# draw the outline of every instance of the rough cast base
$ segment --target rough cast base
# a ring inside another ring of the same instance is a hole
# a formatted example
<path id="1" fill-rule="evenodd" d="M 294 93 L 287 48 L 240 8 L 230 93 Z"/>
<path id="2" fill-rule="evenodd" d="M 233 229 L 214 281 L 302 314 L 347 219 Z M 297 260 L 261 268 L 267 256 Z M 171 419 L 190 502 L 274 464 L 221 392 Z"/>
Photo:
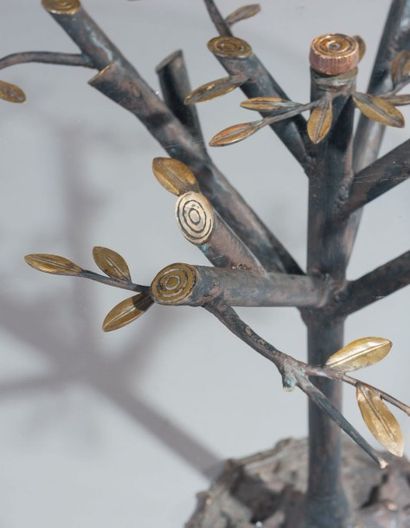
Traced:
<path id="1" fill-rule="evenodd" d="M 221 474 L 206 492 L 199 493 L 197 510 L 185 526 L 189 528 L 294 528 L 303 527 L 303 502 L 306 489 L 307 467 L 307 440 L 286 439 L 281 441 L 272 449 L 241 459 L 227 461 Z M 343 453 L 343 478 L 347 496 L 355 515 L 354 528 L 410 528 L 410 462 L 406 459 L 400 459 L 384 454 L 390 465 L 385 471 L 379 470 L 376 464 L 354 444 L 345 439 Z"/>

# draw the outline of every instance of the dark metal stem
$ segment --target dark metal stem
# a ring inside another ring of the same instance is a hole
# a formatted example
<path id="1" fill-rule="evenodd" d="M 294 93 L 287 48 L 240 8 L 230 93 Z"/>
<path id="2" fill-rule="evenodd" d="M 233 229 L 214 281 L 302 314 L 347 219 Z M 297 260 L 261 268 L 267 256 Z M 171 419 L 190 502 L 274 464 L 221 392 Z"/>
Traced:
<path id="1" fill-rule="evenodd" d="M 191 91 L 191 86 L 182 50 L 178 50 L 165 58 L 156 68 L 156 72 L 159 78 L 160 86 L 164 100 L 168 107 L 179 121 L 187 128 L 190 133 L 200 144 L 204 146 L 204 141 L 197 111 L 195 105 L 185 105 L 184 101 L 186 97 Z"/>
<path id="2" fill-rule="evenodd" d="M 344 285 L 351 235 L 348 222 L 334 222 L 332 217 L 335 206 L 343 197 L 343 189 L 348 188 L 353 177 L 352 162 L 353 103 L 348 93 L 355 84 L 354 71 L 346 86 L 327 86 L 322 81 L 322 76 L 312 71 L 312 101 L 325 95 L 332 96 L 335 120 L 328 138 L 318 145 L 314 154 L 315 160 L 315 169 L 310 176 L 309 196 L 308 249 L 308 274 L 315 276 L 329 276 L 336 285 Z M 349 510 L 342 486 L 341 477 L 341 446 L 340 429 L 323 414 L 317 403 L 309 402 L 309 472 L 306 511 L 306 528 L 346 528 L 349 522 Z M 314 365 L 324 364 L 328 357 L 343 346 L 344 321 L 342 318 L 332 319 L 326 316 L 326 305 L 323 309 L 310 311 L 304 314 L 308 330 L 308 363 Z M 315 384 L 336 409 L 341 409 L 342 401 L 341 384 L 333 381 L 316 379 Z"/>
<path id="3" fill-rule="evenodd" d="M 86 56 L 79 54 L 62 53 L 54 52 L 32 51 L 27 52 L 21 52 L 8 55 L 0 59 L 0 69 L 2 69 L 19 64 L 32 63 L 40 63 L 70 66 L 79 66 L 83 67 L 94 68 L 93 62 Z"/>
<path id="4" fill-rule="evenodd" d="M 219 34 L 223 36 L 231 36 L 233 35 L 229 24 L 221 14 L 214 1 L 215 0 L 204 0 L 204 2 L 210 17 L 216 28 Z"/>
<path id="5" fill-rule="evenodd" d="M 103 275 L 87 270 L 82 270 L 78 276 L 84 278 L 88 279 L 105 284 L 111 286 L 136 292 L 148 292 L 150 288 L 147 286 L 136 284 L 130 281 L 126 281 L 110 277 Z"/>

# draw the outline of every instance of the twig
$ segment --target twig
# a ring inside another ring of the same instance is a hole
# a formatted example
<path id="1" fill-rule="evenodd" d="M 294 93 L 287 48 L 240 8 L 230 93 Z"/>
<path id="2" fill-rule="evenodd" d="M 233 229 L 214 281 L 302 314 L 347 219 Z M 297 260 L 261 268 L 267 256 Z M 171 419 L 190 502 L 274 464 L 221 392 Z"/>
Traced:
<path id="1" fill-rule="evenodd" d="M 218 318 L 229 330 L 263 356 L 275 364 L 282 376 L 284 387 L 290 389 L 297 385 L 300 389 L 304 391 L 313 403 L 342 429 L 374 460 L 378 463 L 381 468 L 385 468 L 387 464 L 349 422 L 344 417 L 322 392 L 309 381 L 307 371 L 307 365 L 294 359 L 280 351 L 264 340 L 249 327 L 245 322 L 241 320 L 233 309 L 221 302 L 216 301 L 203 307 Z"/>
<path id="2" fill-rule="evenodd" d="M 99 282 L 107 285 L 136 292 L 148 292 L 150 288 L 149 286 L 145 286 L 133 283 L 132 281 L 127 281 L 114 278 L 103 275 L 87 270 L 82 270 L 78 276 L 84 278 Z"/>
<path id="3" fill-rule="evenodd" d="M 204 2 L 210 17 L 216 28 L 219 34 L 225 36 L 231 36 L 233 35 L 229 24 L 226 20 L 221 14 L 214 1 L 215 0 L 204 0 Z"/>
<path id="4" fill-rule="evenodd" d="M 39 63 L 72 66 L 78 66 L 90 68 L 94 68 L 94 64 L 88 57 L 81 54 L 76 54 L 53 52 L 32 51 L 28 52 L 21 52 L 8 55 L 0 59 L 0 69 L 2 69 L 19 64 L 30 63 Z"/>

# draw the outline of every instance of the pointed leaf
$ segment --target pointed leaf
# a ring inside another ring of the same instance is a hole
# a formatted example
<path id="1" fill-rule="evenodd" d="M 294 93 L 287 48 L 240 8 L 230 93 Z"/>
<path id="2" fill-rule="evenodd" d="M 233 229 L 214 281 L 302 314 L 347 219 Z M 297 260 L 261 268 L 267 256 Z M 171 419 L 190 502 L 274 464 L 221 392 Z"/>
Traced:
<path id="1" fill-rule="evenodd" d="M 40 271 L 52 274 L 77 276 L 83 271 L 80 267 L 68 259 L 60 256 L 49 254 L 31 254 L 24 257 L 27 264 Z"/>
<path id="2" fill-rule="evenodd" d="M 381 399 L 380 394 L 375 390 L 363 385 L 358 384 L 356 388 L 356 395 L 358 403 L 363 419 L 370 431 L 379 443 L 383 445 L 389 452 L 399 457 L 403 456 L 404 445 L 404 441 L 400 426 L 396 419 Z"/>
<path id="3" fill-rule="evenodd" d="M 341 372 L 347 372 L 352 371 L 372 365 L 380 361 L 390 352 L 392 345 L 391 341 L 383 338 L 375 337 L 365 337 L 353 341 L 329 357 L 325 365 Z"/>
<path id="4" fill-rule="evenodd" d="M 256 122 L 242 123 L 229 127 L 214 135 L 210 142 L 210 146 L 224 146 L 236 143 L 242 141 L 256 132 L 261 128 L 262 121 L 254 121 Z"/>
<path id="5" fill-rule="evenodd" d="M 195 192 L 199 192 L 199 186 L 195 176 L 194 175 L 187 165 L 180 161 L 172 158 L 159 157 L 153 159 L 152 169 L 155 176 L 161 185 L 169 192 L 175 195 L 179 196 L 191 191 Z"/>
<path id="6" fill-rule="evenodd" d="M 217 97 L 225 95 L 229 93 L 244 83 L 248 79 L 242 75 L 235 75 L 232 76 L 221 78 L 207 83 L 192 91 L 185 99 L 185 105 L 208 101 Z"/>
<path id="7" fill-rule="evenodd" d="M 16 85 L 9 83 L 0 80 L 0 98 L 8 102 L 17 103 L 21 103 L 25 102 L 26 98 L 25 94 L 21 88 Z"/>
<path id="8" fill-rule="evenodd" d="M 401 95 L 394 95 L 386 97 L 385 96 L 385 100 L 389 102 L 391 104 L 397 106 L 402 106 L 410 104 L 410 94 L 403 94 Z"/>
<path id="9" fill-rule="evenodd" d="M 356 92 L 353 96 L 353 99 L 356 105 L 363 114 L 370 119 L 381 123 L 388 126 L 398 127 L 400 128 L 404 126 L 404 118 L 400 111 L 396 109 L 393 105 L 386 100 L 380 97 Z"/>
<path id="10" fill-rule="evenodd" d="M 228 25 L 231 26 L 235 24 L 240 21 L 250 18 L 254 16 L 260 12 L 261 8 L 260 4 L 249 4 L 251 5 L 246 5 L 237 9 L 227 16 L 225 20 Z"/>
<path id="11" fill-rule="evenodd" d="M 101 271 L 103 271 L 107 276 L 126 281 L 131 281 L 131 275 L 127 264 L 124 258 L 116 252 L 107 248 L 97 246 L 93 248 L 93 257 L 95 262 Z"/>
<path id="12" fill-rule="evenodd" d="M 361 61 L 366 52 L 366 45 L 362 37 L 358 35 L 355 35 L 353 38 L 357 41 L 359 48 L 359 61 Z"/>
<path id="13" fill-rule="evenodd" d="M 329 97 L 325 97 L 320 100 L 319 105 L 313 109 L 307 124 L 307 130 L 310 140 L 315 144 L 319 143 L 326 137 L 330 130 L 333 118 L 332 101 Z"/>
<path id="14" fill-rule="evenodd" d="M 402 80 L 410 76 L 410 51 L 406 50 L 402 50 L 395 56 L 391 63 L 391 72 L 393 83 L 396 84 L 400 83 Z"/>
<path id="15" fill-rule="evenodd" d="M 269 112 L 282 109 L 289 109 L 294 108 L 301 105 L 295 102 L 283 99 L 279 97 L 273 97 L 267 96 L 265 97 L 259 97 L 251 98 L 241 103 L 240 106 L 247 109 L 252 110 L 264 112 Z"/>
<path id="16" fill-rule="evenodd" d="M 146 293 L 142 293 L 125 300 L 116 305 L 106 316 L 103 323 L 103 330 L 106 332 L 114 331 L 130 323 L 142 315 L 152 306 L 153 302 L 150 296 Z"/>

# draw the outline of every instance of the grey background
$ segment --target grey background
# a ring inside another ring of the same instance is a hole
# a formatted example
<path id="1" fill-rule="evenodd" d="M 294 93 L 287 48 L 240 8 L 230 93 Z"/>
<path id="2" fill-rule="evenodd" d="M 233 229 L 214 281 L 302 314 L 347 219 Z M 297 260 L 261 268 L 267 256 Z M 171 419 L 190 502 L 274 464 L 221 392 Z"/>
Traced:
<path id="1" fill-rule="evenodd" d="M 155 307 L 145 317 L 118 332 L 104 335 L 100 329 L 103 316 L 127 294 L 97 284 L 39 274 L 25 265 L 22 256 L 30 252 L 50 252 L 64 255 L 90 268 L 92 245 L 106 245 L 125 255 L 136 280 L 147 284 L 161 267 L 176 260 L 205 265 L 205 258 L 180 235 L 173 217 L 174 199 L 156 183 L 150 171 L 151 159 L 163 152 L 136 119 L 86 85 L 94 72 L 77 68 L 29 65 L 2 71 L 0 78 L 21 85 L 29 98 L 25 105 L 0 104 L 0 133 L 2 192 L 0 212 L 1 253 L 0 320 L 0 527 L 55 526 L 61 528 L 180 527 L 194 509 L 194 493 L 206 487 L 220 460 L 244 455 L 272 446 L 281 437 L 306 435 L 306 400 L 300 392 L 283 393 L 276 370 L 233 337 L 211 316 L 199 309 Z M 309 100 L 308 48 L 312 37 L 327 31 L 363 35 L 369 50 L 360 67 L 359 88 L 364 91 L 389 2 L 385 0 L 312 0 L 262 0 L 263 15 L 237 26 L 237 34 L 248 41 L 295 101 Z M 183 47 L 193 86 L 225 75 L 205 44 L 215 33 L 200 0 L 141 0 L 83 0 L 85 6 L 156 90 L 158 86 L 153 67 L 171 51 Z M 241 144 L 212 152 L 217 163 L 303 265 L 305 258 L 307 181 L 296 163 L 268 129 Z M 391 338 L 396 346 L 385 361 L 363 373 L 365 379 L 409 402 L 409 289 L 399 292 L 349 319 L 346 340 L 374 334 Z M 405 183 L 368 206 L 348 273 L 352 279 L 409 249 L 410 185 Z M 75 51 L 74 45 L 41 7 L 38 0 L 1 0 L 1 54 L 33 49 Z M 269 341 L 298 358 L 305 358 L 305 330 L 295 309 L 241 309 L 240 314 Z M 226 126 L 252 117 L 238 105 L 244 96 L 237 92 L 199 107 L 206 139 Z M 346 389 L 346 415 L 369 438 L 358 414 L 351 389 Z M 408 138 L 408 129 L 387 131 L 384 152 Z M 226 14 L 241 5 L 237 0 L 220 0 L 220 6 Z M 410 423 L 400 416 L 407 441 Z"/>

